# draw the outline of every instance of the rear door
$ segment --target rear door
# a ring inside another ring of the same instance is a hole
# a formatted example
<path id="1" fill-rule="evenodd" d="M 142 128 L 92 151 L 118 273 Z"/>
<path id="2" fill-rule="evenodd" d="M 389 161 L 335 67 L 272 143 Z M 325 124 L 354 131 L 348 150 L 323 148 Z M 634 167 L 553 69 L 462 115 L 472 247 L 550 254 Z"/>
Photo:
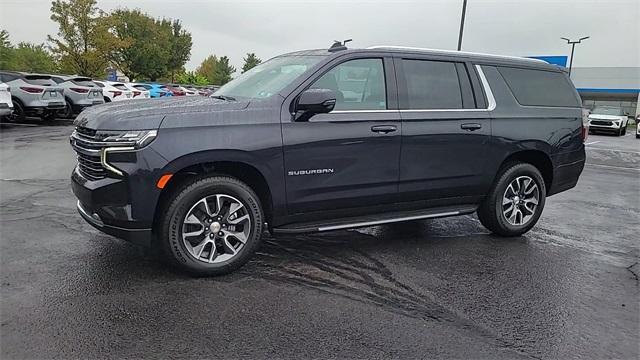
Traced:
<path id="1" fill-rule="evenodd" d="M 491 131 L 490 111 L 486 108 L 488 103 L 480 87 L 480 79 L 471 63 L 440 57 L 426 57 L 418 56 L 394 57 L 397 72 L 400 110 L 403 125 L 402 147 L 400 161 L 399 196 L 401 201 L 426 200 L 457 198 L 455 202 L 465 202 L 465 198 L 478 196 L 483 194 L 486 181 L 482 181 L 490 143 Z"/>
<path id="2" fill-rule="evenodd" d="M 307 88 L 327 88 L 335 91 L 337 95 L 335 109 L 327 114 L 318 114 L 305 121 L 295 121 L 291 119 L 283 119 L 282 129 L 288 213 L 293 214 L 365 207 L 396 202 L 401 132 L 400 116 L 397 109 L 395 81 L 392 58 L 370 57 L 364 58 L 360 57 L 343 59 L 330 64 L 297 93 Z"/>

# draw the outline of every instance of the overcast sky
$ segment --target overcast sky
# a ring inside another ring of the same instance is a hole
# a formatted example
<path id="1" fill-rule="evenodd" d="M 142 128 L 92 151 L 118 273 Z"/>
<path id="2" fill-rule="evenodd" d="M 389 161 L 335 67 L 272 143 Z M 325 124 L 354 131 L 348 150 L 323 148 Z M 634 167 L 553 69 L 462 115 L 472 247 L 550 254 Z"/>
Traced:
<path id="1" fill-rule="evenodd" d="M 462 0 L 382 1 L 293 1 L 255 0 L 251 1 L 157 0 L 98 0 L 99 7 L 108 11 L 119 7 L 138 8 L 155 17 L 179 18 L 194 37 L 191 58 L 186 69 L 193 70 L 208 54 L 227 55 L 236 67 L 242 66 L 242 57 L 248 52 L 254 52 L 264 60 L 281 53 L 303 49 L 328 47 L 333 40 L 353 38 L 352 47 L 365 47 L 373 45 L 393 45 L 451 49 L 456 48 Z M 576 47 L 574 66 L 640 66 L 640 0 L 614 0 L 604 1 L 570 0 L 541 1 L 529 0 L 468 0 L 463 46 L 463 50 L 520 56 L 537 55 L 569 55 L 570 48 L 560 37 L 578 38 L 587 35 L 592 37 Z M 49 19 L 50 0 L 0 0 L 0 27 L 9 31 L 12 42 L 27 41 L 44 43 L 47 34 L 55 34 L 58 26 Z"/>

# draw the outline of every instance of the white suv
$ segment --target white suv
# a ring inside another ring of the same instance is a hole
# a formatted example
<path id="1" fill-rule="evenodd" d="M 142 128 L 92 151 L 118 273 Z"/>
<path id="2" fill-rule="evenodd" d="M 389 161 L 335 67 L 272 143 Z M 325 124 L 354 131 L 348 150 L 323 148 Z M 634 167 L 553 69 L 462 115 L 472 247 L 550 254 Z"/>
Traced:
<path id="1" fill-rule="evenodd" d="M 74 114 L 78 114 L 85 108 L 90 106 L 104 103 L 103 96 L 101 88 L 97 85 L 89 78 L 78 76 L 73 76 L 51 75 L 52 80 L 56 82 L 60 86 L 64 88 L 65 99 L 67 106 L 65 110 L 61 115 L 67 118 L 71 118 Z"/>
<path id="2" fill-rule="evenodd" d="M 27 115 L 39 116 L 44 120 L 53 120 L 57 112 L 66 109 L 66 104 L 64 98 L 63 88 L 59 87 L 48 75 L 38 75 L 6 71 L 0 71 L 0 82 L 6 83 L 11 89 L 11 94 L 14 110 L 12 117 L 16 120 L 23 121 Z"/>
<path id="3" fill-rule="evenodd" d="M 133 93 L 127 86 L 120 82 L 100 81 L 93 80 L 97 85 L 103 89 L 104 102 L 112 102 L 119 101 L 128 100 L 133 98 Z"/>
<path id="4" fill-rule="evenodd" d="M 13 106 L 11 98 L 10 90 L 9 86 L 4 83 L 0 82 L 0 119 L 4 119 L 13 113 Z"/>
<path id="5" fill-rule="evenodd" d="M 620 107 L 606 106 L 596 106 L 589 116 L 589 132 L 601 131 L 614 133 L 618 136 L 625 135 L 628 122 L 628 117 Z"/>

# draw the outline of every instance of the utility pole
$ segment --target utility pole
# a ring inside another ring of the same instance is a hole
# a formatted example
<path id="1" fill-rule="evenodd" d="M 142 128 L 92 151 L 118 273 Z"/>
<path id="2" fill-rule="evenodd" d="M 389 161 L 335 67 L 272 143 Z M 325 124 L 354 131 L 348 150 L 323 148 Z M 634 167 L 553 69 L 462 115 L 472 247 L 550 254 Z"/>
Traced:
<path id="1" fill-rule="evenodd" d="M 463 4 L 462 11 L 460 26 L 459 33 L 459 37 L 458 41 L 457 50 L 459 51 L 461 50 L 463 34 L 465 18 L 466 12 L 467 0 L 463 0 Z"/>
<path id="2" fill-rule="evenodd" d="M 580 43 L 584 40 L 588 39 L 591 36 L 587 36 L 581 38 L 576 41 L 573 41 L 567 38 L 563 37 L 561 37 L 561 39 L 566 40 L 568 45 L 569 43 L 571 46 L 571 52 L 569 68 L 569 77 L 571 74 L 572 66 L 574 55 L 575 45 Z"/>

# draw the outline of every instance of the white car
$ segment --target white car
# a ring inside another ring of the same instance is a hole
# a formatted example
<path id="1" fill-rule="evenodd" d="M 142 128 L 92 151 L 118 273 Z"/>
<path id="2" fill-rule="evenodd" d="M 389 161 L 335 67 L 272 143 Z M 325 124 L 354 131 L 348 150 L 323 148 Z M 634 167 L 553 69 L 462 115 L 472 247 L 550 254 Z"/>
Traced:
<path id="1" fill-rule="evenodd" d="M 143 87 L 142 84 L 134 83 L 124 83 L 124 84 L 128 89 L 132 91 L 133 97 L 133 99 L 146 99 L 150 98 L 150 91 Z"/>
<path id="2" fill-rule="evenodd" d="M 187 89 L 187 87 L 177 84 L 170 84 L 171 87 L 179 89 L 179 90 L 184 92 L 186 96 L 195 96 L 200 95 L 195 91 Z"/>
<path id="3" fill-rule="evenodd" d="M 618 136 L 625 135 L 628 122 L 628 117 L 620 107 L 608 106 L 597 106 L 588 117 L 589 119 L 589 132 L 601 131 L 614 133 Z"/>
<path id="4" fill-rule="evenodd" d="M 10 89 L 8 85 L 4 83 L 0 83 L 0 120 L 11 115 L 13 111 L 13 105 L 10 92 Z"/>
<path id="5" fill-rule="evenodd" d="M 133 98 L 133 93 L 124 83 L 120 82 L 99 81 L 93 80 L 97 85 L 102 88 L 105 103 L 106 102 L 114 102 L 118 101 L 129 100 Z"/>

